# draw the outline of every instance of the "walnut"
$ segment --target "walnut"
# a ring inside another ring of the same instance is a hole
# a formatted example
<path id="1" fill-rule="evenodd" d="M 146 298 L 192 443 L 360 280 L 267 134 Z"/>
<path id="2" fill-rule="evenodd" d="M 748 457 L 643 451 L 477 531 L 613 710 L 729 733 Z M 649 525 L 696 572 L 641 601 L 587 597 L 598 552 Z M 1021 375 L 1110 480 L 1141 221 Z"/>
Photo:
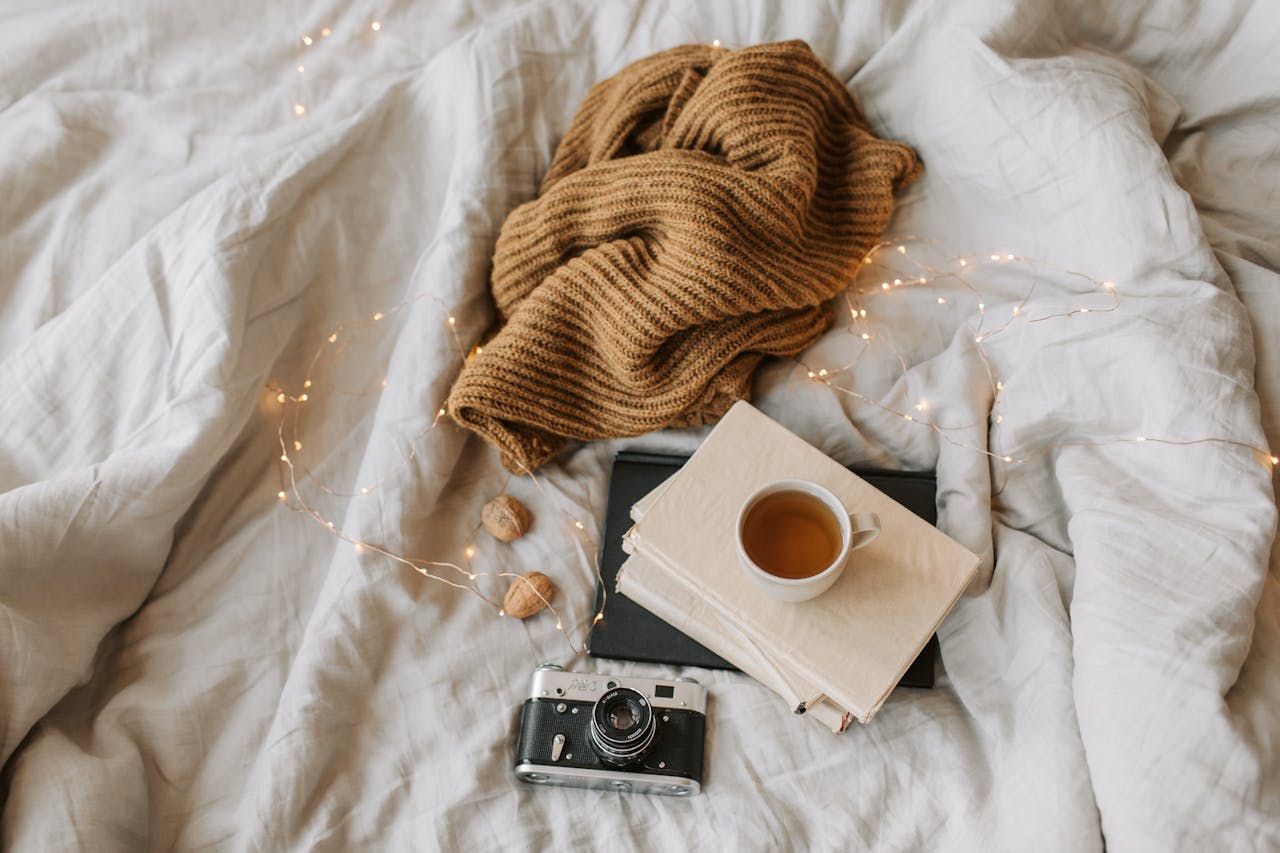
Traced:
<path id="1" fill-rule="evenodd" d="M 531 520 L 529 512 L 522 503 L 510 495 L 502 494 L 487 503 L 482 509 L 482 524 L 495 537 L 504 542 L 511 542 L 523 535 L 528 530 Z"/>
<path id="2" fill-rule="evenodd" d="M 550 603 L 555 593 L 555 587 L 547 576 L 537 571 L 531 571 L 523 574 L 513 580 L 504 598 L 504 609 L 507 614 L 522 619 L 528 618 L 540 611 Z"/>

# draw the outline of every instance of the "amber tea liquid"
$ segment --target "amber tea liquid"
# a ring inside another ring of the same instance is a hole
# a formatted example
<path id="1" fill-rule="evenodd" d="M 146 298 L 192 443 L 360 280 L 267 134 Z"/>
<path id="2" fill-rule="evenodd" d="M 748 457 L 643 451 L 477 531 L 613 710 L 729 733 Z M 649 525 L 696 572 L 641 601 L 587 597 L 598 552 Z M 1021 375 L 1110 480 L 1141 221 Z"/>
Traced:
<path id="1" fill-rule="evenodd" d="M 789 579 L 800 579 L 816 575 L 827 569 L 841 552 L 841 524 L 824 501 L 814 496 L 800 491 L 780 491 L 762 497 L 748 512 L 742 524 L 742 545 L 751 560 L 763 570 L 777 577 Z"/>

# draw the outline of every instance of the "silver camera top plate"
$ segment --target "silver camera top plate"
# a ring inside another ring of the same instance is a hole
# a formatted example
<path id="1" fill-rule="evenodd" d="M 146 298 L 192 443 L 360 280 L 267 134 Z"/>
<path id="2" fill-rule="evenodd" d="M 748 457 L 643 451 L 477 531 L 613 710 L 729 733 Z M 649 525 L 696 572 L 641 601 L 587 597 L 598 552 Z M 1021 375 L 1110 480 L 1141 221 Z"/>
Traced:
<path id="1" fill-rule="evenodd" d="M 692 710 L 705 716 L 707 691 L 703 685 L 688 679 L 660 679 L 565 671 L 557 667 L 544 666 L 536 670 L 531 683 L 530 698 L 572 701 L 595 702 L 608 690 L 614 687 L 625 687 L 633 689 L 644 695 L 654 709 Z"/>

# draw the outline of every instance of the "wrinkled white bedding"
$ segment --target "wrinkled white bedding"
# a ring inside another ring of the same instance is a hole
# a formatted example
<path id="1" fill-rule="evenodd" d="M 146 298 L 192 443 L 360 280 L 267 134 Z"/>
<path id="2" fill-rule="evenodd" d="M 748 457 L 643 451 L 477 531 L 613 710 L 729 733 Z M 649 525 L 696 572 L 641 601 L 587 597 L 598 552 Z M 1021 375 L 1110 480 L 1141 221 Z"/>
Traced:
<path id="1" fill-rule="evenodd" d="M 1280 447 L 1280 16 L 1263 2 L 1103 11 L 1096 3 L 44 3 L 6 12 L 0 29 L 0 757 L 3 846 L 7 849 L 616 849 L 1280 850 L 1280 561 L 1271 556 L 1276 504 L 1266 458 L 1229 444 L 1076 443 L 1029 462 L 989 465 L 985 456 L 805 378 L 791 363 L 769 366 L 760 379 L 760 405 L 843 461 L 938 469 L 943 528 L 988 559 L 990 586 L 961 602 L 940 630 L 945 673 L 935 691 L 898 691 L 875 721 L 839 737 L 788 714 L 768 691 L 738 674 L 690 672 L 712 687 L 706 794 L 691 802 L 515 784 L 510 772 L 516 712 L 533 667 L 542 662 L 647 674 L 663 670 L 575 657 L 546 616 L 522 624 L 375 554 L 360 553 L 275 498 L 279 487 L 273 381 L 297 393 L 309 361 L 332 328 L 409 300 L 408 306 L 343 353 L 343 377 L 388 384 L 380 394 L 317 393 L 304 410 L 310 471 L 340 492 L 378 485 L 367 498 L 317 496 L 310 479 L 302 485 L 343 532 L 422 558 L 460 560 L 481 505 L 504 488 L 527 500 L 541 523 L 507 549 L 476 537 L 476 566 L 547 571 L 570 628 L 591 619 L 591 568 L 568 520 L 603 513 L 608 460 L 620 444 L 581 447 L 528 481 L 507 481 L 495 452 L 449 425 L 429 431 L 459 362 L 448 312 L 465 347 L 492 319 L 484 288 L 488 256 L 505 213 L 533 192 L 572 111 L 592 83 L 628 62 L 676 43 L 804 38 L 846 79 L 876 130 L 914 145 L 927 174 L 901 198 L 891 233 L 921 235 L 959 252 L 1016 252 L 1119 283 L 1119 307 L 1032 324 L 1019 320 L 983 344 L 1003 384 L 999 435 L 982 426 L 992 393 L 972 337 L 974 305 L 946 291 L 893 292 L 864 301 L 894 352 L 875 347 L 860 364 L 853 387 L 900 409 L 922 397 L 945 424 L 979 421 L 960 442 L 1029 451 L 1059 443 L 1142 436 Z M 1091 304 L 1079 279 L 1046 271 L 1024 311 L 1033 317 Z M 987 311 L 1007 314 L 1031 287 L 1019 264 L 975 273 Z M 832 364 L 857 351 L 854 339 L 836 332 L 807 359 Z M 665 435 L 634 444 L 691 447 L 696 435 Z"/>

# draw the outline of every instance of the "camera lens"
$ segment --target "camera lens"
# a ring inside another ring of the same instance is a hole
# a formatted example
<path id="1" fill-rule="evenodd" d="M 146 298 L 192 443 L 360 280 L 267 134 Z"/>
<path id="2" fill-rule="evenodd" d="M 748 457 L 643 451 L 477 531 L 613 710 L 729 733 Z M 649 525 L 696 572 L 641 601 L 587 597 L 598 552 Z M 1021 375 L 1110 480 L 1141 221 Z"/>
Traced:
<path id="1" fill-rule="evenodd" d="M 635 722 L 631 707 L 623 703 L 619 703 L 612 708 L 608 714 L 608 719 L 611 726 L 619 730 L 627 730 L 633 727 Z"/>
<path id="2" fill-rule="evenodd" d="M 651 707 L 644 695 L 630 688 L 618 687 L 607 692 L 594 704 L 590 728 L 590 738 L 593 749 L 603 762 L 617 766 L 631 764 L 641 760 L 653 745 L 656 731 L 656 726 Z"/>

